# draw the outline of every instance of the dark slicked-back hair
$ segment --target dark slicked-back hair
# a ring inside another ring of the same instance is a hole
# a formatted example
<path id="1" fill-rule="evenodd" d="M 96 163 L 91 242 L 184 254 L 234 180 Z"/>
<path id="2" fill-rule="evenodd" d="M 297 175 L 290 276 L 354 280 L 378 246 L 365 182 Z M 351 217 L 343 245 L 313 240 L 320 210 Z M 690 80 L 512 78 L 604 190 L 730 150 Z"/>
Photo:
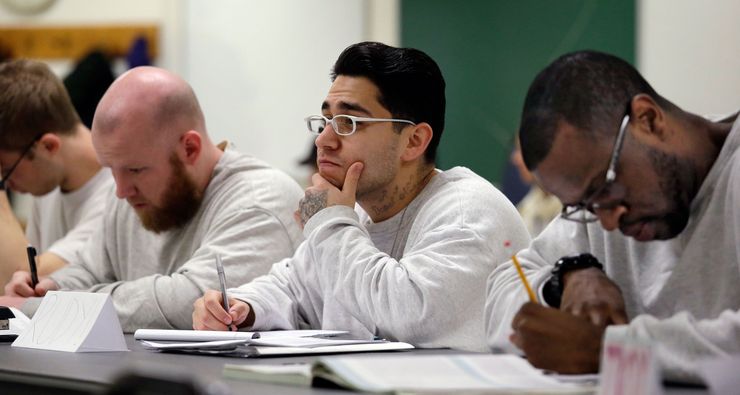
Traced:
<path id="1" fill-rule="evenodd" d="M 41 134 L 51 132 L 59 134 L 72 134 L 80 120 L 77 113 L 63 84 L 44 63 L 28 60 L 13 60 L 0 64 L 0 149 L 20 151 Z"/>
<path id="2" fill-rule="evenodd" d="M 520 124 L 520 141 L 523 158 L 528 169 L 534 170 L 550 151 L 560 122 L 566 122 L 574 127 L 586 137 L 595 141 L 604 138 L 613 139 L 633 97 L 641 93 L 648 94 L 662 107 L 667 110 L 674 109 L 673 105 L 657 93 L 632 65 L 617 57 L 594 51 L 580 51 L 562 55 L 539 73 L 529 88 L 525 101 Z"/>
<path id="3" fill-rule="evenodd" d="M 379 88 L 378 101 L 396 118 L 405 119 L 418 123 L 427 122 L 433 130 L 433 136 L 425 152 L 425 158 L 428 163 L 434 163 L 437 149 L 444 128 L 445 110 L 445 82 L 437 63 L 423 52 L 413 48 L 397 48 L 376 42 L 363 42 L 349 46 L 343 51 L 335 63 L 331 75 L 332 82 L 340 75 L 352 77 L 366 77 Z M 394 126 L 400 131 L 406 125 L 398 123 Z"/>

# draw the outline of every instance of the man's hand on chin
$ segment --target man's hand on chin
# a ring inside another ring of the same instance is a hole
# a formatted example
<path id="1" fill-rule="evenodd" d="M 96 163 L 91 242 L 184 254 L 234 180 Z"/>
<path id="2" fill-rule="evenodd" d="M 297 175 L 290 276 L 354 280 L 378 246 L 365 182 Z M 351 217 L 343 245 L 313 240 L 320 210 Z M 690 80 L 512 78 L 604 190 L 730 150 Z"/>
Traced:
<path id="1" fill-rule="evenodd" d="M 302 229 L 308 220 L 319 211 L 327 207 L 337 205 L 344 205 L 354 209 L 356 198 L 356 193 L 358 182 L 364 166 L 363 162 L 356 162 L 351 165 L 346 174 L 342 189 L 338 188 L 318 173 L 315 173 L 312 177 L 312 186 L 306 188 L 303 199 L 299 200 L 299 208 L 294 214 L 294 218 Z"/>
<path id="2" fill-rule="evenodd" d="M 23 297 L 11 296 L 0 296 L 0 306 L 12 307 L 20 309 L 27 299 L 27 298 Z"/>

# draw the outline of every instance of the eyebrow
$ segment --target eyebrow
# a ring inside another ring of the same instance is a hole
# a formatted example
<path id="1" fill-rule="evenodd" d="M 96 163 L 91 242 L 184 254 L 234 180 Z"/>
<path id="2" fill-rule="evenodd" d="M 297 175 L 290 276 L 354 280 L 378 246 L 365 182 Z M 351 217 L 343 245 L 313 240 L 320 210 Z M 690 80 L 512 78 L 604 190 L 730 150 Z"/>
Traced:
<path id="1" fill-rule="evenodd" d="M 601 172 L 594 178 L 591 181 L 588 185 L 585 191 L 581 196 L 581 198 L 577 203 L 570 204 L 562 203 L 565 205 L 572 205 L 570 206 L 578 205 L 582 203 L 586 203 L 586 200 L 591 197 L 594 193 L 598 191 L 605 185 L 604 181 L 606 177 L 606 171 Z M 594 183 L 598 182 L 598 180 L 601 180 L 600 185 L 597 187 L 594 186 Z"/>
<path id="2" fill-rule="evenodd" d="M 349 103 L 341 100 L 338 104 L 339 109 L 342 111 L 353 111 L 362 113 L 366 115 L 370 115 L 370 111 L 356 103 Z M 323 110 L 321 111 L 328 110 L 330 106 L 328 102 L 324 101 L 321 108 Z"/>

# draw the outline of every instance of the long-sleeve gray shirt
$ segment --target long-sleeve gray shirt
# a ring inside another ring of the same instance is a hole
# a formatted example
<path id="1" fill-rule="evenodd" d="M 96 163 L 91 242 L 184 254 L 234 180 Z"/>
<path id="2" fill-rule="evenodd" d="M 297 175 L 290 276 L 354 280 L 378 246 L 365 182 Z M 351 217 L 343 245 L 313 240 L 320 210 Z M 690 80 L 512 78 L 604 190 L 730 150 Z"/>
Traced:
<path id="1" fill-rule="evenodd" d="M 88 245 L 69 266 L 50 276 L 64 290 L 78 290 L 110 293 L 124 332 L 131 332 L 139 328 L 163 328 L 192 329 L 192 303 L 208 289 L 218 289 L 219 284 L 215 263 L 215 253 L 222 255 L 228 286 L 236 286 L 268 272 L 273 263 L 290 256 L 303 239 L 300 229 L 293 219 L 293 213 L 303 193 L 298 184 L 287 175 L 250 156 L 227 150 L 217 164 L 199 210 L 185 226 L 158 234 L 145 230 L 132 207 L 126 201 L 117 199 L 111 193 L 102 228 L 93 237 Z M 33 312 L 39 300 L 31 300 L 24 305 L 24 312 Z"/>
<path id="2" fill-rule="evenodd" d="M 666 241 L 638 242 L 623 235 L 618 231 L 607 232 L 597 223 L 586 225 L 560 219 L 555 219 L 531 245 L 516 255 L 534 286 L 540 288 L 549 277 L 553 264 L 562 256 L 590 252 L 602 262 L 607 274 L 622 290 L 631 324 L 607 327 L 607 339 L 639 338 L 658 345 L 658 357 L 666 377 L 683 380 L 695 380 L 693 363 L 704 357 L 740 352 L 740 120 L 736 120 L 718 156 L 691 205 L 691 216 L 686 229 L 675 238 Z M 498 267 L 491 275 L 488 282 L 486 313 L 488 340 L 491 347 L 509 350 L 513 347 L 508 340 L 512 318 L 526 300 L 519 278 L 509 263 Z"/>
<path id="3" fill-rule="evenodd" d="M 502 262 L 509 253 L 504 247 L 505 241 L 510 239 L 512 251 L 528 245 L 529 236 L 514 206 L 489 183 L 466 168 L 455 168 L 437 174 L 424 189 L 405 209 L 386 221 L 374 223 L 360 207 L 333 206 L 320 211 L 306 223 L 304 233 L 307 238 L 292 257 L 276 264 L 269 274 L 231 291 L 232 296 L 250 303 L 255 313 L 254 330 L 314 328 L 349 330 L 356 336 L 368 337 L 373 335 L 412 343 L 421 347 L 449 347 L 481 351 L 486 349 L 483 318 L 485 280 L 496 262 Z"/>

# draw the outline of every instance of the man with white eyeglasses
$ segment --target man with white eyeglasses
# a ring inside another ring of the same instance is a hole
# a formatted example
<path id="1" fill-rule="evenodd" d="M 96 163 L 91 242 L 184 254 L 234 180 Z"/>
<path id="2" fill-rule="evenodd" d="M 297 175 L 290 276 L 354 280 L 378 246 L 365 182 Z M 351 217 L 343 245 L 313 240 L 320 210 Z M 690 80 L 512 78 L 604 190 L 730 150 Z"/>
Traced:
<path id="1" fill-rule="evenodd" d="M 564 373 L 597 372 L 604 341 L 656 344 L 657 357 L 665 378 L 690 381 L 698 380 L 694 363 L 702 358 L 740 352 L 740 139 L 740 124 L 736 115 L 714 122 L 686 112 L 659 95 L 630 64 L 613 56 L 588 50 L 562 56 L 542 71 L 529 88 L 521 120 L 520 140 L 524 162 L 544 188 L 558 197 L 564 205 L 563 211 L 528 248 L 516 254 L 527 276 L 539 293 L 540 304 L 527 303 L 517 274 L 510 264 L 500 265 L 489 278 L 486 308 L 489 343 L 493 349 L 518 347 L 535 366 Z"/>
<path id="2" fill-rule="evenodd" d="M 514 206 L 487 181 L 461 166 L 443 172 L 435 168 L 435 156 L 444 125 L 445 103 L 445 83 L 437 64 L 421 51 L 368 42 L 348 46 L 335 63 L 332 76 L 333 83 L 321 108 L 322 114 L 306 118 L 309 131 L 317 136 L 318 168 L 296 214 L 307 238 L 292 258 L 277 263 L 268 274 L 229 292 L 229 312 L 223 310 L 220 291 L 209 291 L 194 304 L 194 329 L 226 330 L 229 326 L 257 330 L 313 328 L 347 330 L 357 337 L 370 338 L 374 336 L 408 342 L 420 347 L 447 347 L 481 351 L 486 350 L 483 311 L 485 279 L 497 263 L 510 254 L 504 246 L 508 239 L 512 250 L 525 247 L 530 239 Z"/>

